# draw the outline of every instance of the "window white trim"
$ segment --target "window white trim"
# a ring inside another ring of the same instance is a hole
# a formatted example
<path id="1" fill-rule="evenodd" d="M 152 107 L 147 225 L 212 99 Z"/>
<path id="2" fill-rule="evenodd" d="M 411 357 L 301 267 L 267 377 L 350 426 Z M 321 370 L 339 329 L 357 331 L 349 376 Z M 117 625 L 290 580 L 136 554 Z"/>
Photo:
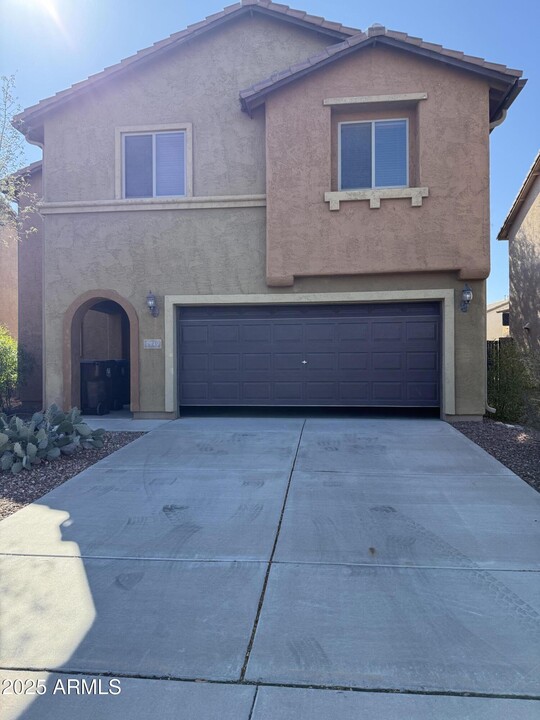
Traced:
<path id="1" fill-rule="evenodd" d="M 347 188 L 344 192 L 357 191 L 380 190 L 396 188 L 409 188 L 409 118 L 399 118 L 390 118 L 367 120 L 344 121 L 338 123 L 338 191 L 342 192 L 341 162 L 342 164 L 341 143 L 341 127 L 344 125 L 350 125 L 371 124 L 371 188 Z M 377 186 L 375 183 L 375 123 L 403 121 L 404 120 L 406 129 L 406 173 L 407 183 L 403 185 L 389 186 Z"/>
<path id="2" fill-rule="evenodd" d="M 115 128 L 115 199 L 130 201 L 125 196 L 125 162 L 124 141 L 125 135 L 153 135 L 153 198 L 146 199 L 155 199 L 155 134 L 162 133 L 185 132 L 185 160 L 184 164 L 185 176 L 185 195 L 173 197 L 181 198 L 193 196 L 193 158 L 192 123 L 184 122 L 182 123 L 160 124 L 137 126 L 124 126 Z M 157 196 L 164 199 L 170 196 Z"/>
<path id="3" fill-rule="evenodd" d="M 341 202 L 365 200 L 370 202 L 370 208 L 380 208 L 380 201 L 384 199 L 397 199 L 410 198 L 412 207 L 421 207 L 423 203 L 423 198 L 429 197 L 429 189 L 426 187 L 400 187 L 394 188 L 385 187 L 379 188 L 360 190 L 350 190 L 331 192 L 325 192 L 324 200 L 329 203 L 329 209 L 332 211 L 339 211 Z"/>
<path id="4" fill-rule="evenodd" d="M 427 99 L 427 93 L 423 92 L 419 93 L 407 93 L 383 95 L 328 98 L 323 100 L 323 106 L 348 105 L 381 103 L 396 102 L 415 102 Z"/>

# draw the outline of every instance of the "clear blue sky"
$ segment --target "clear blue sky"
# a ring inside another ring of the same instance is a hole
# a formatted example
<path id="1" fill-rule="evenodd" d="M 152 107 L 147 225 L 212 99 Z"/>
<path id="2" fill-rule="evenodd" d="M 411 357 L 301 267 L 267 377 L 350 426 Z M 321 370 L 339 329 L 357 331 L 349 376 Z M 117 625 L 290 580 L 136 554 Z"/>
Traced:
<path id="1" fill-rule="evenodd" d="M 496 241 L 496 234 L 540 146 L 539 120 L 540 116 L 540 54 L 539 47 L 540 3 L 536 0 L 387 0 L 370 3 L 351 0 L 299 0 L 291 6 L 363 29 L 375 22 L 471 54 L 523 70 L 529 82 L 511 109 L 507 120 L 491 134 L 491 209 L 492 271 L 488 286 L 488 298 L 490 302 L 508 294 L 507 242 Z M 26 107 L 63 89 L 210 14 L 222 9 L 231 0 L 201 0 L 194 2 L 183 0 L 6 0 L 0 0 L 0 74 L 16 74 L 18 96 L 21 106 Z M 39 159 L 39 149 L 28 145 L 28 162 Z"/>

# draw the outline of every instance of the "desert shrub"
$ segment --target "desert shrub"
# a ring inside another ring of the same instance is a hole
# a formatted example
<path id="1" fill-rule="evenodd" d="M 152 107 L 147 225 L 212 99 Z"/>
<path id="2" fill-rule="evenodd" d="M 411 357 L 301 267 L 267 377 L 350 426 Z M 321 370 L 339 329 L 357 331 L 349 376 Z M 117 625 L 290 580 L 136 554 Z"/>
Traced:
<path id="1" fill-rule="evenodd" d="M 10 334 L 5 326 L 0 325 L 0 409 L 8 408 L 10 405 L 17 386 L 18 372 L 18 353 L 17 342 Z"/>
<path id="2" fill-rule="evenodd" d="M 496 409 L 496 413 L 491 417 L 504 422 L 520 422 L 524 420 L 526 407 L 532 388 L 532 382 L 530 369 L 526 359 L 514 341 L 510 337 L 496 341 L 491 341 L 488 345 L 488 403 Z"/>
<path id="3" fill-rule="evenodd" d="M 45 413 L 35 413 L 28 422 L 16 416 L 9 417 L 0 413 L 0 470 L 16 473 L 40 464 L 43 460 L 52 461 L 63 455 L 70 455 L 80 449 L 99 448 L 103 447 L 103 429 L 93 430 L 82 420 L 80 411 L 75 407 L 64 413 L 56 405 L 52 405 Z"/>
<path id="4" fill-rule="evenodd" d="M 525 400 L 524 419 L 525 423 L 540 429 L 540 352 L 532 350 L 525 354 L 525 362 L 528 367 L 531 381 L 529 390 L 526 394 Z"/>
<path id="5" fill-rule="evenodd" d="M 11 409 L 19 387 L 24 385 L 35 364 L 32 357 L 10 334 L 6 327 L 0 325 L 0 410 L 8 412 Z"/>

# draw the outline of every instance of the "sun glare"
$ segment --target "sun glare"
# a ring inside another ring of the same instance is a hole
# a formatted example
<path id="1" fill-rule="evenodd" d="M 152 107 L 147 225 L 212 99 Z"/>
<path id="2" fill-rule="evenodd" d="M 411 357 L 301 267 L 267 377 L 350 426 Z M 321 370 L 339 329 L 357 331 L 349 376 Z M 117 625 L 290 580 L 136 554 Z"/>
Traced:
<path id="1" fill-rule="evenodd" d="M 58 8 L 58 0 L 17 0 L 17 4 L 23 6 L 30 15 L 41 14 L 49 18 L 64 37 L 69 40 L 68 36 Z"/>
<path id="2" fill-rule="evenodd" d="M 17 4 L 25 6 L 29 10 L 41 10 L 51 18 L 54 22 L 54 23 L 60 27 L 62 26 L 61 19 L 58 10 L 56 0 L 18 0 Z"/>

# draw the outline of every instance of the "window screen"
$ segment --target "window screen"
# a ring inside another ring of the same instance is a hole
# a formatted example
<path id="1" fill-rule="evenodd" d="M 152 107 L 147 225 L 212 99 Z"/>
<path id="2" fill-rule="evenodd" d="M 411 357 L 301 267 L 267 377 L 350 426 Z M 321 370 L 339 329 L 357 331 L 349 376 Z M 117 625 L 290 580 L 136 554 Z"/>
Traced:
<path id="1" fill-rule="evenodd" d="M 383 187 L 402 186 L 407 185 L 407 134 L 406 121 L 402 120 L 375 122 L 375 187 Z"/>
<path id="2" fill-rule="evenodd" d="M 397 120 L 351 123 L 341 123 L 340 128 L 340 190 L 374 188 L 408 186 L 408 145 L 407 120 Z"/>
<path id="3" fill-rule="evenodd" d="M 353 123 L 341 125 L 341 189 L 371 188 L 372 166 L 372 142 L 371 138 L 372 132 L 371 123 Z"/>
<path id="4" fill-rule="evenodd" d="M 184 148 L 184 132 L 178 132 L 176 133 L 167 133 L 157 134 L 155 138 L 156 142 L 156 196 L 176 196 L 185 194 Z"/>
<path id="5" fill-rule="evenodd" d="M 151 197 L 153 193 L 152 143 L 153 140 L 152 135 L 129 135 L 125 137 L 125 198 L 146 197 Z"/>
<path id="6" fill-rule="evenodd" d="M 124 139 L 124 192 L 126 198 L 137 198 L 163 196 L 185 196 L 185 131 L 126 135 Z"/>

